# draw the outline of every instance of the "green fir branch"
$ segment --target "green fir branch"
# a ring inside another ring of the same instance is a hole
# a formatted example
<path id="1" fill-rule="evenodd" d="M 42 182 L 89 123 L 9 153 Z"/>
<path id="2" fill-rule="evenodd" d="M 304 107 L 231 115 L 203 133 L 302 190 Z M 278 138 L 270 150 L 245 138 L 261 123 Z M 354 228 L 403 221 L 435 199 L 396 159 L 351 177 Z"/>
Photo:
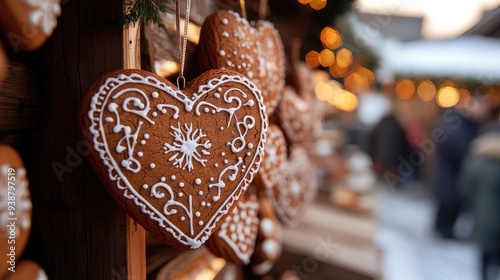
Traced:
<path id="1" fill-rule="evenodd" d="M 143 25 L 151 23 L 155 24 L 166 31 L 166 26 L 165 26 L 161 17 L 161 13 L 167 12 L 167 6 L 172 0 L 136 0 L 134 1 L 130 1 L 129 6 L 124 16 L 121 21 L 121 25 L 125 28 L 131 25 L 135 26 L 138 22 Z"/>

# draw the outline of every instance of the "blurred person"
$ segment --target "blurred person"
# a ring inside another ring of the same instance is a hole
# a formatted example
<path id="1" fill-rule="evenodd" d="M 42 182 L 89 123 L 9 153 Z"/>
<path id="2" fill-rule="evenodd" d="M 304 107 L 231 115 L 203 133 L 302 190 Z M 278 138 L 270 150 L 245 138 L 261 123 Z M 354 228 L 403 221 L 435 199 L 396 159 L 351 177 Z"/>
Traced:
<path id="1" fill-rule="evenodd" d="M 407 158 L 411 151 L 407 139 L 405 131 L 392 111 L 386 114 L 372 131 L 369 136 L 368 149 L 368 153 L 372 158 L 374 165 L 374 169 L 377 174 L 383 178 L 385 177 L 386 173 L 394 174 L 398 174 L 398 167 L 400 163 L 399 157 Z"/>
<path id="2" fill-rule="evenodd" d="M 471 102 L 466 106 L 460 109 L 454 108 L 445 110 L 439 122 L 435 131 L 440 131 L 442 136 L 443 141 L 437 141 L 436 146 L 435 165 L 433 179 L 433 188 L 436 196 L 437 204 L 437 212 L 435 220 L 435 231 L 442 237 L 448 239 L 455 239 L 454 229 L 455 223 L 458 217 L 462 212 L 464 207 L 463 199 L 458 187 L 458 178 L 462 162 L 468 151 L 469 145 L 476 135 L 480 124 L 486 120 L 490 114 L 490 109 L 487 100 L 481 97 L 473 96 Z"/>
<path id="3" fill-rule="evenodd" d="M 472 143 L 470 149 L 470 153 L 463 163 L 462 170 L 459 180 L 460 187 L 472 211 L 475 220 L 474 239 L 478 244 L 482 254 L 481 259 L 482 276 L 483 280 L 500 279 L 500 217 L 498 216 L 500 213 L 500 124 L 497 124 L 479 136 Z"/>

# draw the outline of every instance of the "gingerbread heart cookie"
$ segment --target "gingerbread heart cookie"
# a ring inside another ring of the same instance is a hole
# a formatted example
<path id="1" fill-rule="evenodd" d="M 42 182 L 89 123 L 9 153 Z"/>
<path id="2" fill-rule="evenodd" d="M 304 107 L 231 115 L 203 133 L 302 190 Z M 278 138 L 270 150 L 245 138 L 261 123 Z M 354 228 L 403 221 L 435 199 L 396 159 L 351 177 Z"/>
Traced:
<path id="1" fill-rule="evenodd" d="M 250 267 L 253 273 L 257 275 L 263 275 L 269 272 L 281 255 L 282 247 L 282 240 L 281 225 L 276 216 L 270 202 L 265 196 L 260 199 L 260 208 L 258 216 L 260 220 L 259 229 L 256 242 L 254 254 L 252 255 Z"/>
<path id="2" fill-rule="evenodd" d="M 280 179 L 274 187 L 266 190 L 266 195 L 270 200 L 279 219 L 287 226 L 295 226 L 301 219 L 306 210 L 315 197 L 317 191 L 316 184 L 316 174 L 312 162 L 310 161 L 306 151 L 301 146 L 295 145 L 290 146 L 290 155 Z"/>
<path id="3" fill-rule="evenodd" d="M 283 46 L 278 32 L 270 22 L 259 20 L 252 25 L 245 19 L 240 17 L 237 13 L 230 11 L 219 11 L 207 17 L 201 29 L 199 47 L 200 66 L 202 70 L 215 69 L 219 68 L 234 70 L 250 78 L 262 92 L 268 115 L 272 114 L 278 104 L 285 81 L 285 58 Z"/>
<path id="4" fill-rule="evenodd" d="M 254 181 L 254 184 L 261 189 L 265 189 L 270 188 L 276 184 L 280 177 L 287 159 L 287 150 L 285 138 L 280 128 L 276 125 L 270 124 L 267 134 L 265 150 L 263 159 L 260 168 Z"/>
<path id="5" fill-rule="evenodd" d="M 315 136 L 315 123 L 317 120 L 314 110 L 314 100 L 311 98 L 301 98 L 292 87 L 286 85 L 283 94 L 282 99 L 279 105 L 278 112 L 278 119 L 285 135 L 289 143 L 307 143 L 313 140 Z"/>
<path id="6" fill-rule="evenodd" d="M 60 0 L 6 0 L 0 2 L 0 26 L 6 36 L 5 41 L 15 50 L 34 50 L 41 46 L 51 35 L 57 24 L 57 19 L 61 13 Z"/>
<path id="7" fill-rule="evenodd" d="M 5 273 L 9 273 L 8 269 L 16 266 L 16 262 L 21 255 L 28 241 L 31 227 L 31 215 L 32 205 L 28 185 L 28 180 L 23 163 L 18 153 L 12 147 L 5 145 L 0 145 L 0 255 L 0 276 Z"/>
<path id="8" fill-rule="evenodd" d="M 247 198 L 240 200 L 229 216 L 225 220 L 221 226 L 213 236 L 208 240 L 206 244 L 210 251 L 215 255 L 223 258 L 230 262 L 240 265 L 248 264 L 253 253 L 259 225 L 258 211 L 260 206 L 256 196 L 252 195 Z"/>
<path id="9" fill-rule="evenodd" d="M 80 123 L 83 137 L 92 143 L 94 149 L 89 158 L 96 173 L 116 201 L 136 220 L 160 240 L 178 249 L 193 249 L 202 245 L 219 226 L 246 190 L 258 169 L 262 158 L 268 123 L 260 92 L 249 79 L 233 71 L 213 70 L 205 73 L 190 83 L 185 90 L 180 91 L 171 83 L 155 74 L 140 70 L 121 70 L 106 75 L 92 86 L 81 105 Z"/>

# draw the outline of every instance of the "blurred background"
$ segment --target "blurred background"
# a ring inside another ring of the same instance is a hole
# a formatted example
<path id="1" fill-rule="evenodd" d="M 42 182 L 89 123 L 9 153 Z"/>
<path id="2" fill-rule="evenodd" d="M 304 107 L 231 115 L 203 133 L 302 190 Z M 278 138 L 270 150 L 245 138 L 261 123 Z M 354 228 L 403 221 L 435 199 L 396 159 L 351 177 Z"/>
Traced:
<path id="1" fill-rule="evenodd" d="M 315 71 L 315 94 L 326 110 L 323 134 L 313 148 L 320 175 L 318 202 L 310 208 L 299 229 L 310 233 L 306 243 L 296 231 L 285 232 L 285 248 L 311 256 L 315 259 L 353 273 L 337 274 L 337 279 L 362 279 L 377 278 L 390 280 L 411 279 L 499 279 L 500 201 L 499 160 L 500 140 L 498 134 L 500 87 L 500 0 L 470 1 L 437 0 L 433 1 L 391 0 L 321 1 L 298 0 L 294 9 L 285 9 L 286 1 L 270 1 L 271 12 L 277 11 L 277 25 L 291 54 L 295 44 L 301 45 L 300 57 Z M 299 278 L 328 279 L 325 275 L 314 270 L 314 262 L 301 259 L 294 270 Z M 296 38 L 297 30 L 303 30 L 303 36 Z"/>

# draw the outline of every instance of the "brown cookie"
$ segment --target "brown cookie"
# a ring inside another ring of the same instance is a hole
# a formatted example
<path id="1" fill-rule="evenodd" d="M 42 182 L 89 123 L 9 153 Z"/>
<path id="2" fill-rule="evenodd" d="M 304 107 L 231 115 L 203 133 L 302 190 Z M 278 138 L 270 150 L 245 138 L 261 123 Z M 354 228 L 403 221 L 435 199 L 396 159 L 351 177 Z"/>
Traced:
<path id="1" fill-rule="evenodd" d="M 16 265 L 27 243 L 31 227 L 31 215 L 32 205 L 28 185 L 28 180 L 23 163 L 18 153 L 12 147 L 5 145 L 0 145 L 0 255 L 0 276 L 9 272 L 9 270 L 16 269 Z"/>
<path id="2" fill-rule="evenodd" d="M 207 17 L 201 29 L 199 48 L 200 66 L 202 70 L 215 69 L 228 69 L 236 71 L 250 78 L 262 92 L 268 115 L 272 114 L 278 104 L 285 81 L 285 58 L 283 46 L 278 32 L 270 22 L 260 20 L 250 25 L 246 19 L 240 17 L 237 13 L 230 11 L 219 11 Z"/>
<path id="3" fill-rule="evenodd" d="M 237 205 L 215 233 L 206 243 L 209 250 L 216 256 L 224 258 L 228 261 L 239 265 L 248 264 L 253 253 L 259 225 L 258 213 L 260 205 L 255 195 L 252 195 L 239 201 Z"/>
<path id="4" fill-rule="evenodd" d="M 315 123 L 317 120 L 314 110 L 314 100 L 311 98 L 301 98 L 292 87 L 286 85 L 283 94 L 282 99 L 279 105 L 278 112 L 278 117 L 280 125 L 289 143 L 292 144 L 296 143 L 301 144 L 311 142 L 315 137 Z"/>
<path id="5" fill-rule="evenodd" d="M 41 266 L 36 263 L 32 261 L 26 260 L 27 261 L 23 261 L 16 267 L 16 271 L 13 273 L 8 273 L 7 276 L 6 280 L 47 280 L 48 278 L 45 272 Z"/>
<path id="6" fill-rule="evenodd" d="M 255 247 L 255 251 L 251 259 L 251 269 L 254 274 L 259 275 L 263 275 L 269 272 L 281 255 L 282 247 L 282 240 L 281 225 L 274 212 L 272 205 L 266 197 L 263 197 L 259 199 L 260 204 L 260 208 L 258 216 L 260 220 L 259 229 Z"/>
<path id="7" fill-rule="evenodd" d="M 275 185 L 280 177 L 287 159 L 287 152 L 286 141 L 282 131 L 277 125 L 272 124 L 271 123 L 267 132 L 266 144 L 264 152 L 264 156 L 259 170 L 253 183 L 261 189 L 265 189 L 270 188 Z"/>
<path id="8" fill-rule="evenodd" d="M 51 35 L 57 24 L 57 19 L 61 13 L 60 0 L 6 0 L 0 2 L 0 26 L 6 35 L 4 39 L 8 45 L 17 51 L 18 49 L 25 50 L 34 50 L 40 47 Z"/>
<path id="9" fill-rule="evenodd" d="M 266 190 L 266 195 L 270 200 L 279 219 L 287 226 L 295 226 L 301 219 L 306 210 L 315 197 L 317 191 L 316 184 L 316 175 L 315 170 L 304 148 L 298 145 L 292 145 L 289 151 L 290 155 L 280 179 L 274 187 Z"/>
<path id="10" fill-rule="evenodd" d="M 249 79 L 233 71 L 223 70 L 213 70 L 205 73 L 190 83 L 185 90 L 180 91 L 171 83 L 155 74 L 140 70 L 121 70 L 106 75 L 93 85 L 83 100 L 81 106 L 80 123 L 84 139 L 90 141 L 94 148 L 89 158 L 94 170 L 114 199 L 137 221 L 160 240 L 178 249 L 192 249 L 200 247 L 220 225 L 245 192 L 258 169 L 262 158 L 268 123 L 260 92 Z"/>

